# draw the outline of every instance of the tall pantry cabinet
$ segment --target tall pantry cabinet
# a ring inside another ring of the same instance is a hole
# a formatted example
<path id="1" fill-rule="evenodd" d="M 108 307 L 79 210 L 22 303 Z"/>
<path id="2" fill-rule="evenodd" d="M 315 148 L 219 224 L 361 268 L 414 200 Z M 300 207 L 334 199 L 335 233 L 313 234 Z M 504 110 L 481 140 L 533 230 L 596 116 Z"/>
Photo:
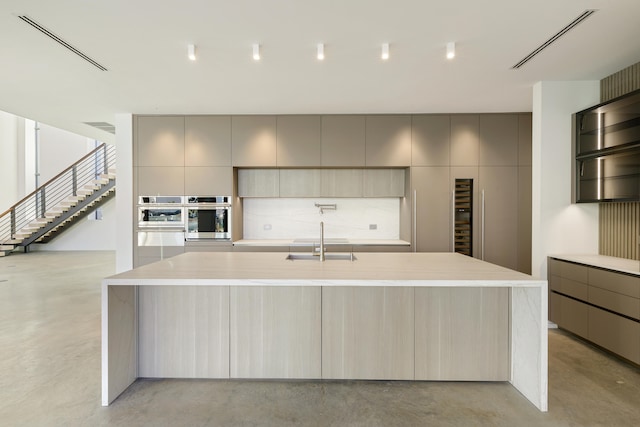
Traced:
<path id="1" fill-rule="evenodd" d="M 457 179 L 472 179 L 471 199 L 472 203 L 472 255 L 476 258 L 530 274 L 531 237 L 531 115 L 526 113 L 508 114 L 413 115 L 412 156 L 411 179 L 415 197 L 415 235 L 417 251 L 453 251 L 454 221 L 454 192 Z"/>

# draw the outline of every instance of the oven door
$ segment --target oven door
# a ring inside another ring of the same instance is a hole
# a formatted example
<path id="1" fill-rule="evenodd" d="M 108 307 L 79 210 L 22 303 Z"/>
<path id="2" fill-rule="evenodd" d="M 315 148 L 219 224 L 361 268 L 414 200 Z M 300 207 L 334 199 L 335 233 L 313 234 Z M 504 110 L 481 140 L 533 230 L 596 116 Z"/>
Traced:
<path id="1" fill-rule="evenodd" d="M 151 227 L 158 228 L 163 228 L 167 227 L 174 228 L 184 228 L 184 209 L 180 206 L 173 206 L 169 205 L 165 206 L 138 206 L 138 228 L 145 228 Z"/>
<path id="2" fill-rule="evenodd" d="M 186 207 L 187 215 L 187 225 L 186 240 L 212 239 L 221 240 L 231 240 L 231 222 L 230 207 L 226 206 L 210 207 L 196 206 Z"/>

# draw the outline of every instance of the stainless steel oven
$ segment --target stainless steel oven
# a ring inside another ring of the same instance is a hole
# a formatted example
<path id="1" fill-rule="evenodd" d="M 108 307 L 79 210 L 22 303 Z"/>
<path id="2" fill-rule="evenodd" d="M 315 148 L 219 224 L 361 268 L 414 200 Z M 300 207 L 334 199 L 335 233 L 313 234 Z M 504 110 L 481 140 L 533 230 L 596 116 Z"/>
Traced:
<path id="1" fill-rule="evenodd" d="M 184 196 L 140 196 L 138 202 L 138 228 L 161 228 L 184 229 L 185 225 Z"/>
<path id="2" fill-rule="evenodd" d="M 222 240 L 231 240 L 231 197 L 225 196 L 210 196 L 206 197 L 196 196 L 187 196 L 185 208 L 187 219 L 186 240 L 193 240 L 209 239 Z"/>

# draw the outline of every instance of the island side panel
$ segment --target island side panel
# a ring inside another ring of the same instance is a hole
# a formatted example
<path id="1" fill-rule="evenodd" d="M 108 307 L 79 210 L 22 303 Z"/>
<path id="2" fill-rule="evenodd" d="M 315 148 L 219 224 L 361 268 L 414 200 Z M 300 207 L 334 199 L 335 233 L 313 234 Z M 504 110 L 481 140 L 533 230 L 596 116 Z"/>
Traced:
<path id="1" fill-rule="evenodd" d="M 229 286 L 144 286 L 139 289 L 139 377 L 178 378 L 229 378 Z"/>
<path id="2" fill-rule="evenodd" d="M 137 379 L 137 332 L 136 309 L 136 286 L 108 286 L 103 283 L 102 288 L 102 405 L 107 406 L 114 400 L 130 385 Z"/>
<path id="3" fill-rule="evenodd" d="M 417 380 L 509 381 L 510 377 L 509 288 L 416 288 L 416 315 L 416 365 L 415 372 Z"/>
<path id="4" fill-rule="evenodd" d="M 512 345 L 512 370 L 511 381 L 512 385 L 539 409 L 545 413 L 548 409 L 548 316 L 547 281 L 544 284 L 538 287 L 513 287 L 512 292 L 511 313 L 512 321 L 511 339 Z"/>
<path id="5" fill-rule="evenodd" d="M 262 286 L 231 286 L 230 293 L 230 373 L 232 378 L 282 378 L 317 379 L 321 378 L 321 287 L 293 286 L 280 287 Z"/>
<path id="6" fill-rule="evenodd" d="M 414 380 L 414 289 L 410 287 L 323 287 L 322 302 L 322 376 L 327 379 Z"/>

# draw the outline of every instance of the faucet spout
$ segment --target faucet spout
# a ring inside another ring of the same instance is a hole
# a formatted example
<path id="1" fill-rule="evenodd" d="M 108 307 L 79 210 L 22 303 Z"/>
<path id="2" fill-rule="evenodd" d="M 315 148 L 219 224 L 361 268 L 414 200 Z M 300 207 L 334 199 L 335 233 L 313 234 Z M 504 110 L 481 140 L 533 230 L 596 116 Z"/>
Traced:
<path id="1" fill-rule="evenodd" d="M 321 220 L 320 225 L 320 251 L 319 255 L 320 257 L 320 261 L 325 261 L 325 256 L 324 237 L 324 224 Z"/>

